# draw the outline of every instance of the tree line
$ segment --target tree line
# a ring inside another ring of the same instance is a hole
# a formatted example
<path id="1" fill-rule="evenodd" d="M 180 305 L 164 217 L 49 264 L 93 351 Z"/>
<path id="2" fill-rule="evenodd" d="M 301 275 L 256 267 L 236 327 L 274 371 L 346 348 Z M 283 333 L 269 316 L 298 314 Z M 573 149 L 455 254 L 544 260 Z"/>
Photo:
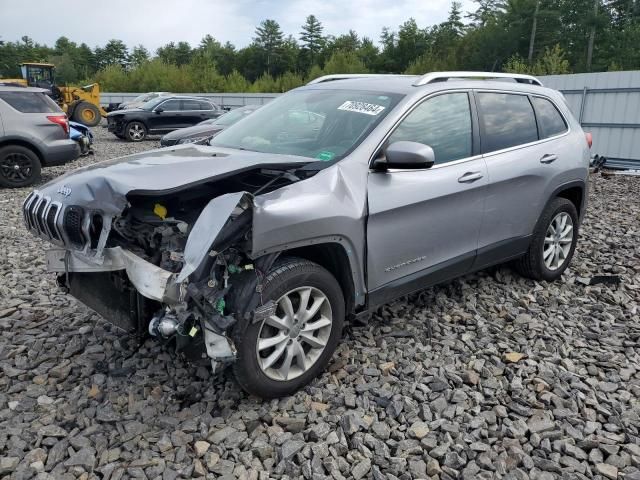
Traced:
<path id="1" fill-rule="evenodd" d="M 447 19 L 438 25 L 421 26 L 411 17 L 396 29 L 384 28 L 377 42 L 352 30 L 339 36 L 326 35 L 321 20 L 310 14 L 296 35 L 286 35 L 275 20 L 267 19 L 260 23 L 250 44 L 241 49 L 228 42 L 223 44 L 207 34 L 196 47 L 183 41 L 167 43 L 152 54 L 142 44 L 130 48 L 116 38 L 93 49 L 84 43 L 77 44 L 66 37 L 60 37 L 52 47 L 36 43 L 26 35 L 18 41 L 0 41 L 0 79 L 20 76 L 18 64 L 24 61 L 46 61 L 57 65 L 56 74 L 59 83 L 77 84 L 99 81 L 104 91 L 243 92 L 283 92 L 324 74 L 339 73 L 422 73 L 439 70 L 506 71 L 541 75 L 578 72 L 639 69 L 640 61 L 640 0 L 475 0 L 475 9 L 464 13 L 459 2 L 452 2 Z"/>

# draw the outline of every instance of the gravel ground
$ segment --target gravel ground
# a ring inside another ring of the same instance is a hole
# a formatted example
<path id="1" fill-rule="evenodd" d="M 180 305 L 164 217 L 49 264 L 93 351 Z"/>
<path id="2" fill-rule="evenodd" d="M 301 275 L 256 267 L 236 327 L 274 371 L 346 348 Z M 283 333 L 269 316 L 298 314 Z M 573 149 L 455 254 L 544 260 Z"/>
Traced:
<path id="1" fill-rule="evenodd" d="M 257 479 L 276 478 L 525 479 L 582 478 L 640 480 L 640 212 L 640 178 L 592 176 L 590 207 L 572 267 L 559 283 L 549 284 L 520 279 L 505 267 L 483 271 L 390 304 L 375 314 L 367 327 L 349 328 L 328 372 L 295 396 L 266 403 L 243 394 L 228 374 L 213 380 L 206 369 L 191 367 L 150 340 L 140 346 L 55 287 L 52 275 L 44 274 L 43 243 L 25 232 L 19 208 L 29 189 L 0 191 L 0 296 L 0 474 L 16 478 L 226 478 Z M 64 167 L 44 170 L 45 180 L 83 164 L 155 147 L 158 139 L 140 144 L 122 143 L 98 127 L 96 155 Z M 595 275 L 618 275 L 621 284 L 586 285 Z"/>

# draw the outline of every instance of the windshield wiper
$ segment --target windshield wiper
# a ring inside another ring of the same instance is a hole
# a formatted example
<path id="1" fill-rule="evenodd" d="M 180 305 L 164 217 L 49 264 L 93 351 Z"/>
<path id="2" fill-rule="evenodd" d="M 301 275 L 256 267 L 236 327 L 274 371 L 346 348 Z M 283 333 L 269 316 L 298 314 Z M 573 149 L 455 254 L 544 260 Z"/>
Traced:
<path id="1" fill-rule="evenodd" d="M 262 169 L 261 172 L 267 174 L 277 174 L 263 185 L 253 192 L 253 196 L 257 195 L 280 179 L 285 178 L 293 183 L 302 180 L 294 174 L 295 170 L 291 170 L 281 171 L 269 169 Z"/>

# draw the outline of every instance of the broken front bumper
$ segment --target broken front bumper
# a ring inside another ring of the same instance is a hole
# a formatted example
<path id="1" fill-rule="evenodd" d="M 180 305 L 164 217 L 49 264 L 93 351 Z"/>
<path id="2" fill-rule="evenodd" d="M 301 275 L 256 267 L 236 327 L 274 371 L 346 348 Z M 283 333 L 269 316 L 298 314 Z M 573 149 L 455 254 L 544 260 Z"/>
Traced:
<path id="1" fill-rule="evenodd" d="M 138 292 L 146 298 L 160 302 L 170 304 L 178 302 L 179 298 L 177 285 L 171 281 L 174 274 L 152 264 L 132 253 L 119 247 L 103 249 L 103 262 L 97 263 L 88 257 L 65 249 L 51 249 L 46 252 L 47 269 L 51 272 L 61 273 L 76 272 L 83 273 L 125 271 L 129 280 Z"/>
<path id="2" fill-rule="evenodd" d="M 176 274 L 158 267 L 130 252 L 119 247 L 105 249 L 100 263 L 84 255 L 63 249 L 51 249 L 46 252 L 47 270 L 59 274 L 58 281 L 77 299 L 104 317 L 107 321 L 128 332 L 141 336 L 149 331 L 149 323 L 154 315 L 160 310 L 165 310 L 182 302 L 179 284 L 175 282 Z M 227 336 L 223 334 L 218 334 L 207 328 L 202 328 L 207 355 L 211 360 L 214 372 L 220 363 L 232 361 L 235 357 L 235 349 Z"/>

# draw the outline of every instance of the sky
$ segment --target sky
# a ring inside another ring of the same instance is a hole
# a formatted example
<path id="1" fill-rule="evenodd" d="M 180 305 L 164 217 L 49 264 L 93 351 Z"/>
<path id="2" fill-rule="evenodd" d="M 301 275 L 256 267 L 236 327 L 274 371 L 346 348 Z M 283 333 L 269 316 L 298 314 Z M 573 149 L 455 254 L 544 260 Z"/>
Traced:
<path id="1" fill-rule="evenodd" d="M 291 34 L 297 38 L 307 15 L 314 14 L 324 25 L 326 34 L 339 35 L 353 28 L 361 37 L 367 36 L 377 42 L 383 27 L 387 26 L 394 30 L 409 17 L 414 17 L 421 28 L 445 21 L 450 7 L 450 0 L 154 0 L 112 0 L 93 2 L 81 2 L 70 0 L 23 2 L 12 0 L 0 0 L 0 40 L 16 41 L 26 34 L 37 42 L 52 46 L 57 38 L 64 36 L 78 43 L 86 43 L 91 47 L 104 45 L 111 38 L 123 40 L 129 47 L 142 44 L 151 51 L 171 41 L 186 41 L 196 47 L 204 35 L 209 34 L 223 43 L 229 41 L 238 47 L 243 47 L 251 43 L 256 26 L 264 19 L 269 18 L 277 20 L 286 35 Z M 472 0 L 462 0 L 463 13 L 473 8 Z M 86 5 L 86 16 L 81 14 Z"/>

